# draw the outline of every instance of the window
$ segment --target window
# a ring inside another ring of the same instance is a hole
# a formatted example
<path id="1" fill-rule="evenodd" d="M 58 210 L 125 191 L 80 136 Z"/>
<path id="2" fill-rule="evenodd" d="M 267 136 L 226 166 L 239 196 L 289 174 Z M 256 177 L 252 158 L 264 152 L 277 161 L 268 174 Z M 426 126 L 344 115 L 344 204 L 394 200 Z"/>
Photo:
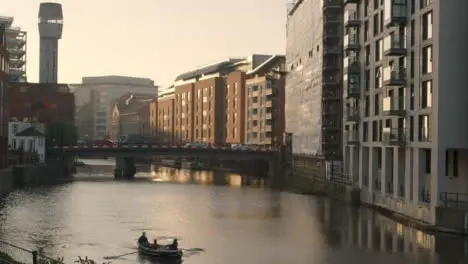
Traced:
<path id="1" fill-rule="evenodd" d="M 420 108 L 428 108 L 432 106 L 432 80 L 430 80 L 422 83 L 421 89 L 420 92 Z"/>
<path id="2" fill-rule="evenodd" d="M 418 129 L 418 140 L 422 142 L 427 142 L 431 140 L 431 133 L 430 135 L 431 128 L 430 119 L 428 115 L 421 115 L 419 116 Z"/>
<path id="3" fill-rule="evenodd" d="M 423 40 L 427 40 L 432 38 L 432 22 L 433 24 L 432 12 L 427 12 L 429 13 L 424 14 L 422 20 L 422 38 Z"/>
<path id="4" fill-rule="evenodd" d="M 376 62 L 382 60 L 383 54 L 383 46 L 382 39 L 380 39 L 375 42 L 375 60 Z"/>
<path id="5" fill-rule="evenodd" d="M 375 67 L 375 82 L 374 89 L 377 89 L 381 87 L 382 85 L 382 79 L 383 77 L 381 73 L 381 67 L 377 67 L 376 69 Z"/>
<path id="6" fill-rule="evenodd" d="M 424 47 L 422 51 L 422 73 L 426 74 L 428 73 L 432 73 L 432 54 L 433 56 L 432 50 L 432 46 L 427 46 L 429 47 Z"/>

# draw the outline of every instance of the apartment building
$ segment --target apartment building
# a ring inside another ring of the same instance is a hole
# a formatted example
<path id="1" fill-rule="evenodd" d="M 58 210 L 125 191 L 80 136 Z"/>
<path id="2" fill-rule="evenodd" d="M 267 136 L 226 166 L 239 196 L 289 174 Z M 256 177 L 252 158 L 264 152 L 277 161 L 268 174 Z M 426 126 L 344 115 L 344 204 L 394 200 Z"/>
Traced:
<path id="1" fill-rule="evenodd" d="M 6 168 L 8 165 L 8 122 L 9 116 L 8 107 L 6 107 L 8 100 L 8 91 L 7 87 L 9 78 L 9 66 L 8 61 L 9 55 L 7 51 L 6 44 L 6 40 L 5 33 L 6 27 L 1 25 L 0 26 L 0 169 Z"/>
<path id="2" fill-rule="evenodd" d="M 224 107 L 225 115 L 225 143 L 232 144 L 245 144 L 245 119 L 246 109 L 245 98 L 246 73 L 240 71 L 236 71 L 228 74 L 225 78 L 225 103 Z"/>
<path id="3" fill-rule="evenodd" d="M 8 17 L 0 16 L 0 26 L 4 27 L 5 46 L 9 53 L 9 57 L 8 61 L 9 65 L 9 82 L 27 82 L 26 66 L 27 58 L 26 54 L 27 48 L 27 32 L 16 26 L 13 26 L 14 18 L 12 17 Z"/>
<path id="4" fill-rule="evenodd" d="M 383 206 L 414 218 L 435 224 L 436 220 L 436 207 L 449 204 L 455 194 L 468 193 L 468 125 L 465 121 L 468 109 L 466 85 L 468 81 L 468 53 L 464 52 L 468 44 L 468 34 L 467 1 L 415 0 L 345 0 L 344 24 L 345 32 L 344 48 L 346 53 L 344 60 L 344 120 L 345 124 L 344 139 L 344 157 L 345 169 L 364 191 L 365 201 Z"/>
<path id="5" fill-rule="evenodd" d="M 256 68 L 247 72 L 245 100 L 246 105 L 245 110 L 246 117 L 245 120 L 245 143 L 255 145 L 276 145 L 282 142 L 282 137 L 285 130 L 285 116 L 284 112 L 285 96 L 285 56 L 279 55 L 274 55 Z"/>
<path id="6" fill-rule="evenodd" d="M 239 104 L 245 99 L 241 98 L 245 77 L 245 72 L 249 71 L 266 61 L 272 55 L 261 55 L 255 54 L 250 56 L 241 58 L 231 58 L 190 71 L 182 74 L 177 77 L 174 83 L 174 111 L 175 115 L 174 119 L 175 141 L 179 143 L 201 141 L 214 144 L 222 144 L 228 142 L 242 142 L 242 138 L 243 114 L 233 108 L 236 100 Z M 226 106 L 230 104 L 228 111 L 231 116 L 227 117 Z M 235 87 L 238 87 L 239 93 L 235 95 Z M 235 123 L 233 118 L 236 118 Z"/>
<path id="7" fill-rule="evenodd" d="M 224 79 L 221 77 L 212 77 L 207 79 L 202 78 L 197 81 L 194 86 L 194 96 L 193 100 L 194 110 L 194 141 L 199 142 L 204 142 L 212 144 L 219 144 L 224 143 L 225 117 L 225 97 L 224 88 L 225 90 Z"/>
<path id="8" fill-rule="evenodd" d="M 175 118 L 174 111 L 174 95 L 170 95 L 158 98 L 157 105 L 157 122 L 155 135 L 159 138 L 165 143 L 173 143 L 175 139 L 174 138 L 174 122 Z"/>
<path id="9" fill-rule="evenodd" d="M 286 123 L 286 132 L 292 137 L 292 153 L 296 156 L 316 157 L 330 163 L 342 161 L 342 62 L 343 0 L 299 0 L 294 3 L 288 14 L 287 20 L 286 63 L 287 67 L 285 103 Z"/>
<path id="10" fill-rule="evenodd" d="M 194 91 L 195 83 L 188 83 L 186 84 L 182 84 L 178 86 L 175 86 L 174 102 L 174 110 L 175 130 L 174 128 L 175 136 L 175 141 L 178 143 L 193 142 L 194 140 L 193 126 L 194 122 L 194 105 L 193 101 L 194 95 Z"/>

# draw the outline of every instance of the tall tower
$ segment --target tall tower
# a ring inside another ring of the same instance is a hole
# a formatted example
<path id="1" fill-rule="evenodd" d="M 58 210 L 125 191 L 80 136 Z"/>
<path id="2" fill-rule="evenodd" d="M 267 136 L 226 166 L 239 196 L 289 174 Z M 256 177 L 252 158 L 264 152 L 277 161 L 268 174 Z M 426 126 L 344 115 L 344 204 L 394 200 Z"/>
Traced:
<path id="1" fill-rule="evenodd" d="M 38 24 L 40 39 L 40 52 L 39 83 L 57 83 L 58 57 L 58 40 L 62 38 L 63 20 L 62 6 L 58 3 L 51 3 L 47 2 L 40 4 L 39 12 L 38 16 L 39 20 Z"/>

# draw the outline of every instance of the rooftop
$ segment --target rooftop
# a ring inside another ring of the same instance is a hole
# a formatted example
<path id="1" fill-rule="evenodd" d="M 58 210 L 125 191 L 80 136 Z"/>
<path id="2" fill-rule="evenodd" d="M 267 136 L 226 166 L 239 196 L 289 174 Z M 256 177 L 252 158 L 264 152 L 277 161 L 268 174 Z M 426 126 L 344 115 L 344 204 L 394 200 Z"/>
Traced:
<path id="1" fill-rule="evenodd" d="M 20 137 L 43 137 L 44 135 L 44 134 L 37 130 L 35 127 L 31 126 L 32 127 L 27 128 L 24 130 L 16 134 L 15 136 Z"/>
<path id="2" fill-rule="evenodd" d="M 228 58 L 228 59 L 212 64 L 195 69 L 195 70 L 183 73 L 177 76 L 175 81 L 187 80 L 209 74 L 218 72 L 224 69 L 235 65 L 246 60 L 245 58 Z"/>

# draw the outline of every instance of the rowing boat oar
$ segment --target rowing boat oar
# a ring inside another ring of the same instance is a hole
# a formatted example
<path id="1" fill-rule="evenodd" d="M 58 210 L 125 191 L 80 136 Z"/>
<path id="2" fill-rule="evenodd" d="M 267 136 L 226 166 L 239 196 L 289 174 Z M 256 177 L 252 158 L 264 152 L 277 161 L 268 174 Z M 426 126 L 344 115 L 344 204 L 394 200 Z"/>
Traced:
<path id="1" fill-rule="evenodd" d="M 115 259 L 125 256 L 137 253 L 139 252 L 137 251 L 133 252 L 132 252 L 119 255 L 115 256 L 110 256 L 102 257 L 107 260 L 108 259 Z"/>

